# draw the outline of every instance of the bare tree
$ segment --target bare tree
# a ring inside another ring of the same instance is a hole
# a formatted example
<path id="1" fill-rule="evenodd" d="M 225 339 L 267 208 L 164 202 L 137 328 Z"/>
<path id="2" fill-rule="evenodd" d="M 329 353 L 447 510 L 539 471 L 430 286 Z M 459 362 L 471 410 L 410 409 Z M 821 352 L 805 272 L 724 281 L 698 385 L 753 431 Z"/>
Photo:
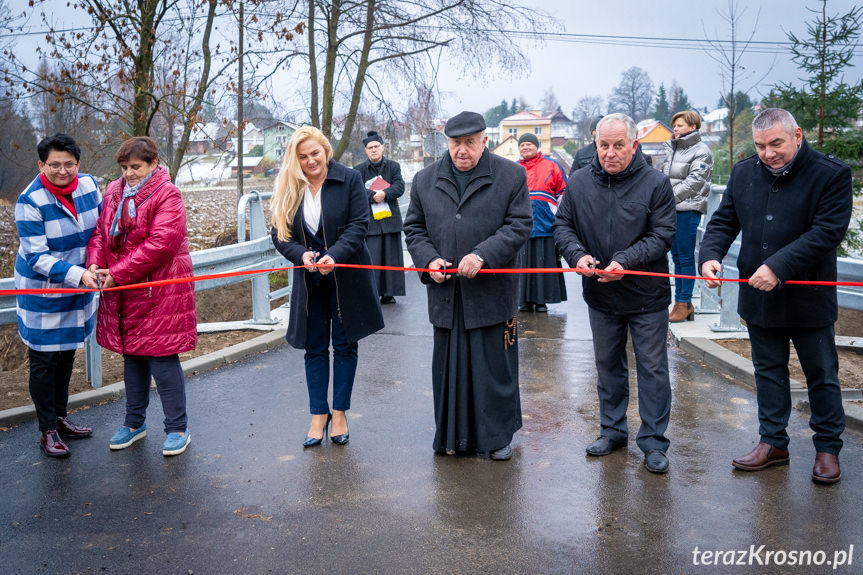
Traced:
<path id="1" fill-rule="evenodd" d="M 460 71 L 483 75 L 501 71 L 520 72 L 526 61 L 506 30 L 513 28 L 533 32 L 553 26 L 550 18 L 541 12 L 502 0 L 307 0 L 304 4 L 306 28 L 306 56 L 308 64 L 310 115 L 311 123 L 335 140 L 335 157 L 339 158 L 347 148 L 357 114 L 364 97 L 376 98 L 386 104 L 396 95 L 415 88 L 423 78 L 436 75 L 435 55 L 450 48 L 459 54 Z M 337 109 L 345 110 L 343 126 L 336 125 Z"/>
<path id="2" fill-rule="evenodd" d="M 406 116 L 406 120 L 409 127 L 418 134 L 423 135 L 434 129 L 434 121 L 439 118 L 440 112 L 440 108 L 437 96 L 433 88 L 426 83 L 422 83 L 417 86 L 416 94 L 413 101 L 409 106 Z"/>
<path id="3" fill-rule="evenodd" d="M 608 99 L 608 112 L 621 112 L 627 114 L 637 122 L 648 117 L 655 95 L 654 85 L 647 72 L 639 67 L 634 66 L 622 73 L 621 80 L 617 87 L 613 89 Z"/>
<path id="4" fill-rule="evenodd" d="M 190 135 L 206 102 L 211 101 L 224 88 L 231 89 L 232 85 L 218 86 L 218 79 L 236 63 L 236 53 L 211 42 L 219 6 L 227 9 L 230 16 L 234 0 L 73 0 L 69 6 L 77 16 L 68 20 L 87 19 L 88 25 L 70 29 L 66 21 L 58 31 L 48 10 L 40 12 L 42 23 L 48 30 L 40 52 L 51 61 L 56 71 L 42 77 L 9 51 L 3 53 L 7 88 L 24 96 L 49 93 L 56 101 L 74 101 L 91 109 L 92 115 L 106 121 L 121 119 L 123 133 L 131 135 L 149 135 L 161 109 L 170 108 L 162 117 L 162 124 L 171 126 L 168 137 L 173 152 L 170 170 L 174 176 L 181 166 Z M 282 32 L 283 16 L 279 14 L 270 19 L 270 33 L 286 39 L 293 31 Z M 176 121 L 184 127 L 175 142 L 173 128 Z M 264 0 L 247 0 L 249 4 L 260 5 Z M 47 5 L 46 0 L 35 0 L 37 5 Z M 263 40 L 263 31 L 258 31 L 256 38 Z"/>
<path id="5" fill-rule="evenodd" d="M 734 150 L 735 118 L 737 107 L 735 99 L 738 92 L 747 93 L 764 79 L 772 68 L 772 64 L 765 74 L 752 81 L 756 74 L 755 70 L 744 66 L 743 59 L 757 31 L 760 11 L 756 15 L 751 31 L 748 35 L 741 35 L 742 19 L 747 9 L 739 7 L 735 0 L 728 0 L 727 11 L 723 12 L 717 10 L 717 14 L 727 27 L 727 36 L 723 37 L 715 29 L 712 39 L 702 23 L 705 38 L 709 47 L 705 51 L 719 66 L 722 83 L 721 98 L 728 110 L 728 142 L 730 161 L 729 169 L 733 167 L 735 158 Z M 740 87 L 746 84 L 747 88 Z"/>
<path id="6" fill-rule="evenodd" d="M 604 97 L 596 95 L 590 95 L 579 99 L 573 112 L 573 120 L 578 124 L 579 133 L 583 138 L 590 139 L 591 135 L 590 126 L 594 118 L 603 114 Z"/>
<path id="7" fill-rule="evenodd" d="M 560 108 L 560 104 L 554 92 L 552 87 L 548 87 L 545 92 L 541 100 L 539 105 L 544 115 L 548 115 L 553 114 Z"/>

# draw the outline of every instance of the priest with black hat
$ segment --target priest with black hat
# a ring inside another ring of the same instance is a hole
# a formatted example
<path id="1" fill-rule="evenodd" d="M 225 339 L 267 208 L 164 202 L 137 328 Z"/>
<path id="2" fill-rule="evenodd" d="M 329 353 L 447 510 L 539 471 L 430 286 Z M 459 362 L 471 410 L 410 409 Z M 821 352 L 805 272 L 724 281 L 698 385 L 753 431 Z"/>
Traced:
<path id="1" fill-rule="evenodd" d="M 396 162 L 384 157 L 384 147 L 382 138 L 377 131 L 367 131 L 367 137 L 362 140 L 368 160 L 353 167 L 361 173 L 368 193 L 370 208 L 370 219 L 366 241 L 374 265 L 404 267 L 404 259 L 401 239 L 402 219 L 398 201 L 405 191 L 405 184 L 401 174 L 401 166 Z M 375 279 L 381 303 L 388 304 L 395 303 L 395 296 L 405 296 L 405 272 L 375 270 Z"/>
<path id="2" fill-rule="evenodd" d="M 420 279 L 427 286 L 429 319 L 434 328 L 432 376 L 436 430 L 432 448 L 440 454 L 475 453 L 498 461 L 512 458 L 511 439 L 522 424 L 518 382 L 518 343 L 516 317 L 518 298 L 518 275 L 503 273 L 479 273 L 482 268 L 514 268 L 520 247 L 528 240 L 532 226 L 532 212 L 524 168 L 488 151 L 484 117 L 476 112 L 462 112 L 445 123 L 448 153 L 415 175 L 404 228 L 408 249 L 416 267 L 432 271 L 420 272 Z"/>

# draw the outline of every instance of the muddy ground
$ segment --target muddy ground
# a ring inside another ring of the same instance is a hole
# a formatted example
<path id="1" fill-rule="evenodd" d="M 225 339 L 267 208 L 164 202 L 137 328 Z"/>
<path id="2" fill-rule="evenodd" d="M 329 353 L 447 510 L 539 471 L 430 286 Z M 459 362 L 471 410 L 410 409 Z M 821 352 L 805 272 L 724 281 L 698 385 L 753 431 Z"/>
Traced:
<path id="1" fill-rule="evenodd" d="M 853 350 L 839 348 L 839 378 L 842 388 L 863 389 L 863 350 L 859 349 Z M 836 335 L 863 338 L 863 312 L 844 309 L 840 309 L 839 319 L 836 325 Z M 734 352 L 751 360 L 751 347 L 748 339 L 729 339 L 727 340 L 715 340 L 722 346 Z M 805 384 L 805 378 L 796 353 L 792 344 L 789 368 L 791 377 L 797 381 Z"/>

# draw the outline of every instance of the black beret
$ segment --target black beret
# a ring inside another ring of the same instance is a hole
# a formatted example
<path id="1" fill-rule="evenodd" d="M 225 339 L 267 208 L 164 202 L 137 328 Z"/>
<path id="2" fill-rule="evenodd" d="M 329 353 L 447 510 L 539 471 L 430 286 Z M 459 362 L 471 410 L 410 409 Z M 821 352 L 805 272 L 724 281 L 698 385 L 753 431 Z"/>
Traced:
<path id="1" fill-rule="evenodd" d="M 486 128 L 486 124 L 484 118 L 481 114 L 474 112 L 464 111 L 449 119 L 445 125 L 444 132 L 447 137 L 455 138 L 472 134 L 483 132 Z"/>
<path id="2" fill-rule="evenodd" d="M 367 137 L 362 140 L 364 146 L 367 146 L 370 142 L 375 141 L 379 142 L 379 143 L 383 144 L 383 141 L 380 135 L 375 131 L 367 131 Z"/>
<path id="3" fill-rule="evenodd" d="M 519 137 L 518 142 L 519 145 L 525 142 L 529 142 L 533 144 L 539 149 L 539 142 L 536 136 L 532 133 L 526 133 Z"/>

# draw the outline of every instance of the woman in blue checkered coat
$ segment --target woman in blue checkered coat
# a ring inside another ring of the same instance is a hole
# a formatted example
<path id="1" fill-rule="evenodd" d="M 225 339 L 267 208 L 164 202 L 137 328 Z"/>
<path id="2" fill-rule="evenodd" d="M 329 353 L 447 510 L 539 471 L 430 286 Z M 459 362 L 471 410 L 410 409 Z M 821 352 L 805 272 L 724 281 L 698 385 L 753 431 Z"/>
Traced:
<path id="1" fill-rule="evenodd" d="M 92 176 L 78 173 L 80 149 L 72 138 L 64 134 L 56 134 L 41 141 L 37 147 L 40 173 L 20 195 L 14 212 L 20 242 L 14 270 L 15 289 L 98 287 L 96 274 L 85 269 L 86 247 L 97 221 L 102 201 L 98 186 Z M 93 331 L 95 306 L 92 293 L 17 295 L 17 319 L 19 336 L 28 347 L 29 363 L 29 389 L 39 420 L 41 450 L 50 457 L 67 457 L 71 453 L 60 437 L 77 438 L 89 437 L 91 430 L 74 424 L 67 417 L 68 388 L 76 351 Z"/>

